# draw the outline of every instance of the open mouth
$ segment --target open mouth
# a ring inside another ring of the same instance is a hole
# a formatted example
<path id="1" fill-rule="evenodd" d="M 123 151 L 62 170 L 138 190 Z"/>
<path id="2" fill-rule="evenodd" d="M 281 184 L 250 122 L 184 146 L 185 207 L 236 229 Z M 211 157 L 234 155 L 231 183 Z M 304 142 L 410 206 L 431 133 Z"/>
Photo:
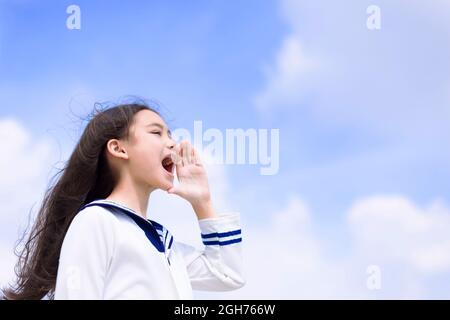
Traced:
<path id="1" fill-rule="evenodd" d="M 162 162 L 162 165 L 165 170 L 170 173 L 173 174 L 173 172 L 174 164 L 172 159 L 170 155 L 169 155 L 165 157 Z"/>

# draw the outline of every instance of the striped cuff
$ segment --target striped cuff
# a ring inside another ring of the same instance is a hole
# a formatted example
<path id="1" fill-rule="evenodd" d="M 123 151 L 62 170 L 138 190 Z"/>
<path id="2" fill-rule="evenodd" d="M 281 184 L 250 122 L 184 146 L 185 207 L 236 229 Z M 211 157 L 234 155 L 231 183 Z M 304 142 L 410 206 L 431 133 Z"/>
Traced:
<path id="1" fill-rule="evenodd" d="M 203 219 L 199 220 L 199 224 L 201 232 L 201 237 L 204 245 L 216 245 L 223 246 L 232 244 L 237 243 L 242 241 L 241 233 L 240 220 L 240 214 L 237 212 L 230 212 L 232 213 L 222 214 L 215 218 L 211 218 Z"/>

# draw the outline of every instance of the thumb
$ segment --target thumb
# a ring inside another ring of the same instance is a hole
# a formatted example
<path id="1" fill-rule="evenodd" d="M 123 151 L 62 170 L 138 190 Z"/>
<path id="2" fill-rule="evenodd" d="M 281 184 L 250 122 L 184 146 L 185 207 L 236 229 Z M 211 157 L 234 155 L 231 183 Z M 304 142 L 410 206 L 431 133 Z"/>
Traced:
<path id="1" fill-rule="evenodd" d="M 174 194 L 177 195 L 182 196 L 182 189 L 177 186 L 174 186 L 170 188 L 166 191 L 170 194 Z"/>

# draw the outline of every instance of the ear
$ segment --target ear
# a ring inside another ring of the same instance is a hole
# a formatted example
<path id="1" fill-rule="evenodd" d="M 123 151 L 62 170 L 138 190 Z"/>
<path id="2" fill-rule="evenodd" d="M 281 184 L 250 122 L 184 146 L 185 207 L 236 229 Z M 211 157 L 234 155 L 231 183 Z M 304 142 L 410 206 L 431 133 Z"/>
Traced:
<path id="1" fill-rule="evenodd" d="M 120 140 L 116 139 L 111 139 L 107 142 L 106 149 L 107 147 L 107 152 L 111 154 L 114 158 L 115 157 L 122 159 L 129 159 L 128 154 L 123 143 Z"/>

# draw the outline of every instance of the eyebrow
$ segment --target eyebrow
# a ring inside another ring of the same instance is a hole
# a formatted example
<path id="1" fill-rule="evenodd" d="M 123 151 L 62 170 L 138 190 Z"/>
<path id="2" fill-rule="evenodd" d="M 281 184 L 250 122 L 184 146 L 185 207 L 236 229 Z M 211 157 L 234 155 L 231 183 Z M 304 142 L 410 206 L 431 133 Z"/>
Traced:
<path id="1" fill-rule="evenodd" d="M 150 123 L 152 124 L 147 124 L 145 127 L 157 126 L 158 127 L 162 129 L 162 130 L 167 129 L 167 132 L 169 136 L 171 136 L 171 132 L 170 129 L 167 128 L 159 123 Z"/>

